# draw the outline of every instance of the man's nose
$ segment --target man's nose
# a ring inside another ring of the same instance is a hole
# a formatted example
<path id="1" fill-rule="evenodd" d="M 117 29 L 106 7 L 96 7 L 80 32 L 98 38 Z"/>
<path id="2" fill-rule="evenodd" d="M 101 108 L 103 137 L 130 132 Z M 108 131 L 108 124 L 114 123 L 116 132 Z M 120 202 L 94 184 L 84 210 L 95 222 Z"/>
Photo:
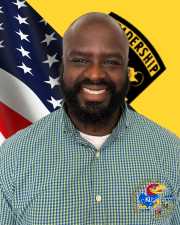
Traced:
<path id="1" fill-rule="evenodd" d="M 92 80 L 93 81 L 95 81 L 106 77 L 106 73 L 103 67 L 103 65 L 96 63 L 97 64 L 93 64 L 89 66 L 88 67 L 84 72 L 84 76 Z"/>

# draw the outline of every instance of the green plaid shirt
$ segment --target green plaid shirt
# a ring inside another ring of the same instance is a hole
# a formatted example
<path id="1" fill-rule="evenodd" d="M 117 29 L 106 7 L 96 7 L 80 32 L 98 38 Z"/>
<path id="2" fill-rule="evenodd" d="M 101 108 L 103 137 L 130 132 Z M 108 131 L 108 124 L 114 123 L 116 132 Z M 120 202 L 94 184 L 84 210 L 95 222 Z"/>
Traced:
<path id="1" fill-rule="evenodd" d="M 118 124 L 97 152 L 94 146 L 82 138 L 67 116 L 64 104 L 61 108 L 11 137 L 0 148 L 0 225 L 7 225 L 54 225 L 118 225 L 122 224 L 131 225 L 180 225 L 179 178 L 179 164 L 180 142 L 179 138 L 170 132 L 141 115 L 129 109 L 125 103 L 122 107 L 123 112 Z"/>

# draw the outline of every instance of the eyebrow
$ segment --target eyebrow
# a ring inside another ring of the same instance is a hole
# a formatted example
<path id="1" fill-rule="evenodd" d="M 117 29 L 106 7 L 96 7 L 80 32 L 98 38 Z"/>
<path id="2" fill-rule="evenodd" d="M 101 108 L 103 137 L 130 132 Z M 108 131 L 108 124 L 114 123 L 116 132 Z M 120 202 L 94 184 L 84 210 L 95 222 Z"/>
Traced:
<path id="1" fill-rule="evenodd" d="M 73 50 L 70 54 L 70 56 L 87 56 L 91 57 L 93 54 L 94 53 L 88 52 L 83 52 L 74 50 L 74 52 Z M 113 53 L 101 53 L 101 56 L 106 58 L 107 57 L 114 57 L 122 59 L 123 58 L 121 54 L 116 52 L 111 52 Z"/>
<path id="2" fill-rule="evenodd" d="M 71 55 L 80 56 L 92 56 L 92 53 L 88 52 L 83 52 L 74 50 L 74 52 L 73 50 L 70 54 L 71 57 Z"/>

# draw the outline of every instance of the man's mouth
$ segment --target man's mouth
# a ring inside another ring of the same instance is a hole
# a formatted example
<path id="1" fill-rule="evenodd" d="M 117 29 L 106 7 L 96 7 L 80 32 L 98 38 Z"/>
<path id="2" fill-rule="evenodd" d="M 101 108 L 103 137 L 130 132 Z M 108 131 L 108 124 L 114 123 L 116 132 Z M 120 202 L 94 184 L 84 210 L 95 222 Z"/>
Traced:
<path id="1" fill-rule="evenodd" d="M 104 93 L 106 90 L 107 89 L 99 90 L 91 90 L 86 88 L 82 88 L 84 91 L 90 94 L 92 94 L 96 95 Z"/>

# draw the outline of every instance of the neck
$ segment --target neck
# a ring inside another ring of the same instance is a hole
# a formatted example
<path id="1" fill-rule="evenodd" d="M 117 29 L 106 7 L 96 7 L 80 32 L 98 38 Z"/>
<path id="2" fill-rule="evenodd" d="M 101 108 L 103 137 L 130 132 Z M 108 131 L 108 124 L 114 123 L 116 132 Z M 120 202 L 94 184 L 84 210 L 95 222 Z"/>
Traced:
<path id="1" fill-rule="evenodd" d="M 118 122 L 121 115 L 121 109 L 119 106 L 117 110 L 116 110 L 111 118 L 106 125 L 98 129 L 94 129 L 96 128 L 92 126 L 94 125 L 86 125 L 77 120 L 71 113 L 69 109 L 67 109 L 67 113 L 71 121 L 74 125 L 76 129 L 83 133 L 88 134 L 86 135 L 99 136 L 104 136 L 110 134 L 112 131 L 116 126 Z"/>

